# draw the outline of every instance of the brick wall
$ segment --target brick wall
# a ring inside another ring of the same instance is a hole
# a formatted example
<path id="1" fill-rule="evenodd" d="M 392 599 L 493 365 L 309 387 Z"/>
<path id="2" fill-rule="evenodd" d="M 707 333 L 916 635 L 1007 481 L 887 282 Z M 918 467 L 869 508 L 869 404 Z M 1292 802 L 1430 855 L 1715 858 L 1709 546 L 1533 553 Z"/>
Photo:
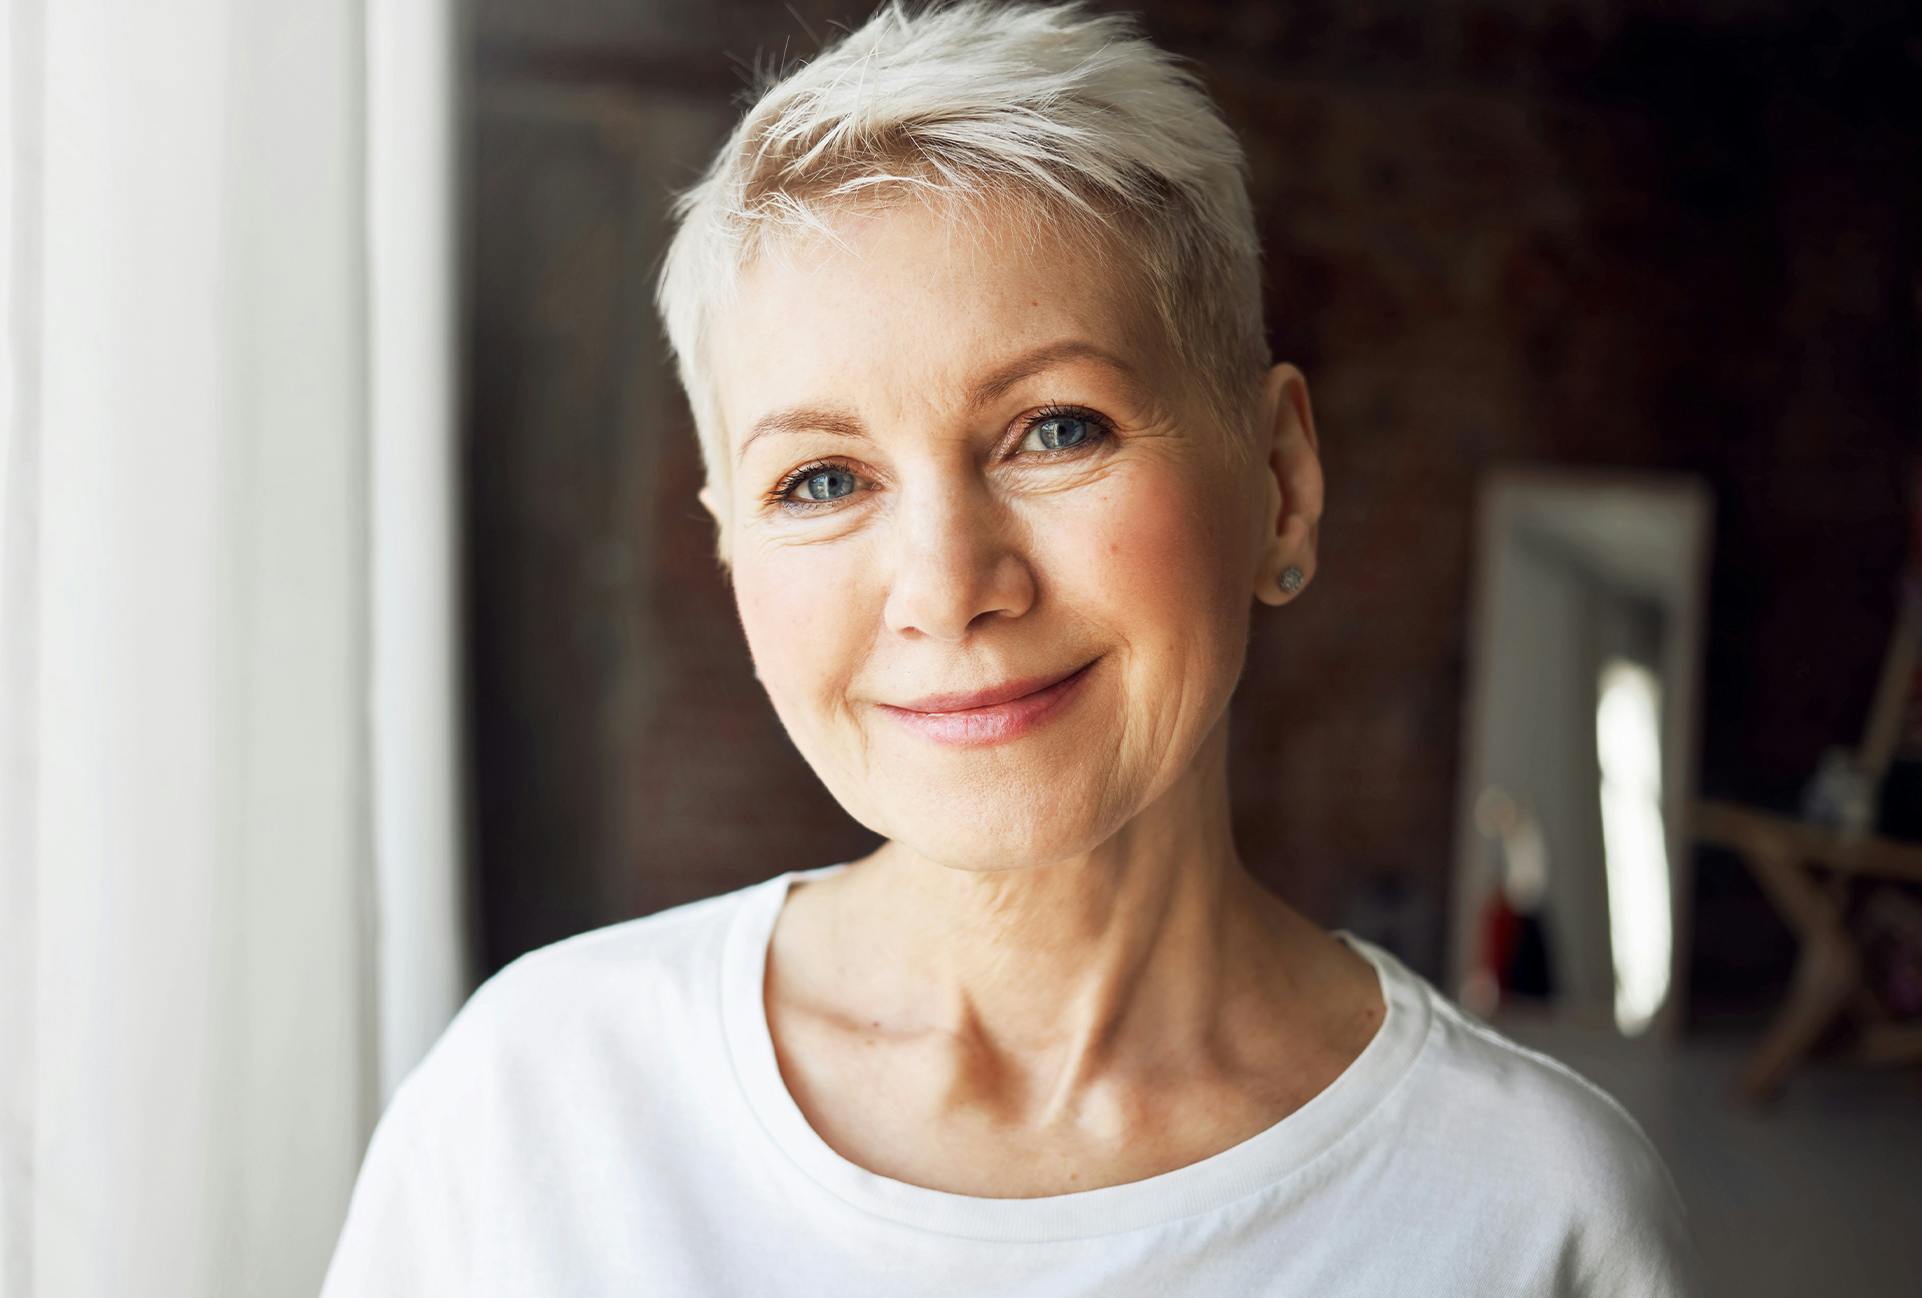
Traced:
<path id="1" fill-rule="evenodd" d="M 1919 445 L 1918 298 L 1922 277 L 1922 22 L 1893 5 L 1860 4 L 1846 23 L 1799 3 L 1136 4 L 1156 38 L 1194 58 L 1250 149 L 1276 351 L 1309 374 L 1329 488 L 1318 582 L 1288 609 L 1262 609 L 1234 717 L 1237 838 L 1251 867 L 1323 923 L 1373 924 L 1399 906 L 1407 957 L 1438 974 L 1450 878 L 1475 482 L 1491 465 L 1528 463 L 1675 468 L 1704 474 L 1718 494 L 1699 782 L 1704 793 L 1788 807 L 1823 745 L 1857 740 L 1892 617 L 1890 590 L 1902 548 L 1902 477 Z M 698 505 L 699 459 L 648 301 L 668 188 L 689 182 L 729 124 L 744 65 L 863 15 L 864 6 L 487 0 L 473 21 L 469 315 L 470 617 L 477 840 L 487 965 L 560 935 L 866 850 L 871 837 L 842 814 L 790 747 L 756 682 Z M 1724 860 L 1699 862 L 1697 964 L 1754 975 L 1784 948 L 1766 908 Z"/>

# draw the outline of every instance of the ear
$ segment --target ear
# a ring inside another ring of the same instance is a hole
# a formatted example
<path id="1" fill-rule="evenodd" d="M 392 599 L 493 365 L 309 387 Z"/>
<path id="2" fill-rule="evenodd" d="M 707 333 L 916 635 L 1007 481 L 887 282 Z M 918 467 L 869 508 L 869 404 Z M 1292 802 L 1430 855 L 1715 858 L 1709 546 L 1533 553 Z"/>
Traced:
<path id="1" fill-rule="evenodd" d="M 719 499 L 711 485 L 705 485 L 697 491 L 697 498 L 712 520 L 715 528 L 715 556 L 718 564 L 731 580 L 732 572 L 726 520 L 719 506 Z"/>
<path id="2" fill-rule="evenodd" d="M 1263 421 L 1258 439 L 1263 458 L 1262 483 L 1265 495 L 1261 551 L 1255 574 L 1255 598 L 1276 607 L 1294 598 L 1279 587 L 1279 577 L 1289 565 L 1301 568 L 1304 578 L 1311 580 L 1315 569 L 1318 526 L 1323 507 L 1323 480 L 1318 454 L 1318 440 L 1305 377 L 1292 364 L 1281 363 L 1273 366 L 1264 384 Z"/>

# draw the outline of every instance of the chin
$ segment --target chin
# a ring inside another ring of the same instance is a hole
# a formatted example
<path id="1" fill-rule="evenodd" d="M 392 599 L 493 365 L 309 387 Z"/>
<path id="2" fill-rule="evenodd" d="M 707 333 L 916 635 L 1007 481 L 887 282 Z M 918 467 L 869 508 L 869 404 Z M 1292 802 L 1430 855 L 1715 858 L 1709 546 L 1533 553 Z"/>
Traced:
<path id="1" fill-rule="evenodd" d="M 953 869 L 982 872 L 1043 865 L 1085 854 L 1110 837 L 1120 825 L 1099 814 L 1096 798 L 1025 798 L 1002 791 L 970 793 L 957 788 L 952 796 L 942 796 L 938 790 L 923 788 L 911 800 L 893 802 L 886 814 L 870 819 L 858 817 L 871 830 L 926 859 Z"/>

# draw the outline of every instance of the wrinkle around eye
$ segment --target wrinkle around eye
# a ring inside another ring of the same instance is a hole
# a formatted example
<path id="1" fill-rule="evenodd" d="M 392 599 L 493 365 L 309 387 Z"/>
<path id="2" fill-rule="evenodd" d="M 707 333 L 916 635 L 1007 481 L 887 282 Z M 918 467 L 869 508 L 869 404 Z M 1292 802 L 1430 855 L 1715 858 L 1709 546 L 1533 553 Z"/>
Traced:
<path id="1" fill-rule="evenodd" d="M 1117 417 L 1109 403 L 1071 400 L 1046 402 L 1042 407 L 1030 407 L 1011 421 L 996 443 L 998 460 L 988 470 L 995 475 L 1011 475 L 1045 489 L 1043 494 L 1070 488 L 1111 461 L 1115 452 L 1142 437 L 1165 436 L 1169 430 L 1137 421 L 1135 410 L 1127 410 Z M 768 491 L 757 493 L 755 517 L 772 525 L 824 523 L 826 517 L 866 509 L 860 498 L 894 490 L 890 475 L 871 471 L 864 465 L 830 453 L 800 462 L 809 470 L 796 476 L 796 469 L 776 476 Z M 1092 434 L 1082 442 L 1067 448 L 1024 450 L 1036 427 L 1050 419 L 1066 417 L 1086 421 Z M 858 486 L 846 495 L 820 501 L 799 500 L 791 494 L 814 475 L 838 470 L 851 474 Z"/>

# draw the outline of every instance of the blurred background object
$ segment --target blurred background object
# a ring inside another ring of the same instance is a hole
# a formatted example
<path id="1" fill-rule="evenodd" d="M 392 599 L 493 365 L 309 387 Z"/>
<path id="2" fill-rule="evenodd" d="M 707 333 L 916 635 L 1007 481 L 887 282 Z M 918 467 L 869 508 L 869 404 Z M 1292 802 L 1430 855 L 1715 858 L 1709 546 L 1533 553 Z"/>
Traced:
<path id="1" fill-rule="evenodd" d="M 1855 1025 L 1855 1056 L 1864 1062 L 1911 1067 L 1922 1063 L 1922 1010 L 1913 986 L 1913 971 L 1922 966 L 1922 843 L 1898 841 L 1914 835 L 1914 768 L 1922 750 L 1922 531 L 1922 461 L 1911 474 L 1914 545 L 1894 585 L 1894 626 L 1859 748 L 1828 747 L 1801 798 L 1800 821 L 1723 802 L 1703 803 L 1694 810 L 1695 830 L 1702 841 L 1734 849 L 1799 940 L 1794 982 L 1744 1071 L 1743 1086 L 1751 1100 L 1775 1099 L 1788 1075 L 1845 1017 Z"/>
<path id="2" fill-rule="evenodd" d="M 311 1293 L 379 1104 L 474 982 L 533 946 L 870 847 L 791 748 L 755 679 L 699 504 L 699 454 L 650 301 L 672 192 L 694 180 L 737 113 L 747 78 L 865 18 L 866 0 L 471 0 L 463 5 L 5 0 L 0 544 L 0 1295 Z M 1720 1293 L 1909 1294 L 1922 1267 L 1913 1168 L 1922 1164 L 1922 1092 L 1901 1048 L 1922 1004 L 1917 884 L 1901 866 L 1922 839 L 1922 678 L 1913 654 L 1922 461 L 1922 14 L 1899 0 L 1440 0 L 1428 3 L 1128 4 L 1156 40 L 1192 59 L 1248 147 L 1275 353 L 1309 375 L 1329 488 L 1316 587 L 1284 610 L 1259 610 L 1232 729 L 1237 841 L 1252 870 L 1316 920 L 1374 937 L 1519 1039 L 1570 1062 L 1624 1100 L 1671 1161 Z"/>
<path id="3" fill-rule="evenodd" d="M 1492 1017 L 1518 998 L 1585 1023 L 1612 1023 L 1623 1035 L 1676 1031 L 1685 995 L 1688 871 L 1712 513 L 1710 488 L 1697 477 L 1671 474 L 1507 469 L 1483 482 L 1469 642 L 1473 657 L 1467 685 L 1454 932 L 1456 994 L 1470 1008 Z M 1499 847 L 1499 869 L 1489 870 L 1490 845 Z"/>

